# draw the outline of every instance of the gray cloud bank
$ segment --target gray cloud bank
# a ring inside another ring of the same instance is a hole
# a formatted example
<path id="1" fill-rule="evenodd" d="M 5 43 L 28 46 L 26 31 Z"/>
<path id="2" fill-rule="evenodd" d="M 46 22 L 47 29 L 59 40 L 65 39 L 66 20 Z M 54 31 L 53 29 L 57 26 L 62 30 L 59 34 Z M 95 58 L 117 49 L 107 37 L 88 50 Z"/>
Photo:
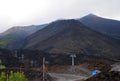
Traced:
<path id="1" fill-rule="evenodd" d="M 26 17 L 26 19 L 18 22 L 16 23 L 12 22 L 12 24 L 8 17 L 6 15 L 6 18 L 2 18 L 0 15 L 0 32 L 1 32 L 13 26 L 20 25 L 27 25 L 38 24 L 47 23 L 54 20 L 58 19 L 71 18 L 79 18 L 86 15 L 90 13 L 96 14 L 96 15 L 108 18 L 120 20 L 120 0 L 46 0 L 46 2 L 48 1 L 50 2 L 47 9 L 43 10 L 42 12 L 38 10 L 36 13 L 36 14 L 31 15 L 31 17 Z M 33 7 L 35 5 L 37 5 L 33 3 Z M 26 12 L 22 12 L 20 13 L 24 13 Z"/>

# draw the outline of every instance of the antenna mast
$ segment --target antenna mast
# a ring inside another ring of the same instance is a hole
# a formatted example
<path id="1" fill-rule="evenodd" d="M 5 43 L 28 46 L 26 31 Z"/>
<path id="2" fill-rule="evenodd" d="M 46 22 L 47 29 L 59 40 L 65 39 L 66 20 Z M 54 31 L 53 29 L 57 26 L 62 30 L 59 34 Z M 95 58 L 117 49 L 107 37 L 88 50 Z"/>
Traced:
<path id="1" fill-rule="evenodd" d="M 43 81 L 45 81 L 45 57 L 43 57 Z"/>

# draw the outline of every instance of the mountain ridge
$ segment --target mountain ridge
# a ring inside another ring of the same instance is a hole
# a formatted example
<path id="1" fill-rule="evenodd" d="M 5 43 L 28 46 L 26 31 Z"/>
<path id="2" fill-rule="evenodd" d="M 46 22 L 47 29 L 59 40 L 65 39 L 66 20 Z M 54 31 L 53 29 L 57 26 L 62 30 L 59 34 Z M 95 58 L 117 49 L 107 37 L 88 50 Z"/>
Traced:
<path id="1" fill-rule="evenodd" d="M 119 40 L 115 39 L 111 36 L 107 36 L 107 35 L 100 32 L 92 29 L 82 22 L 78 21 L 80 20 L 72 19 L 68 19 L 64 20 L 60 20 L 54 21 L 48 24 L 42 29 L 35 32 L 25 37 L 26 38 L 19 41 L 16 41 L 12 43 L 9 44 L 9 43 L 4 47 L 10 49 L 10 48 L 15 49 L 24 49 L 37 50 L 41 50 L 50 53 L 58 53 L 65 54 L 73 52 L 78 53 L 82 53 L 90 55 L 101 56 L 111 58 L 120 59 L 119 56 L 120 56 L 119 54 L 120 44 Z M 9 42 L 8 40 L 13 40 L 14 38 L 12 39 L 8 37 L 5 42 Z M 90 14 L 92 16 L 96 18 L 97 16 Z M 0 44 L 1 46 L 1 42 Z M 19 27 L 18 28 L 19 30 Z M 4 42 L 3 43 L 4 45 Z"/>
<path id="2" fill-rule="evenodd" d="M 47 24 L 42 24 L 44 25 L 37 25 L 25 26 L 23 27 L 19 26 L 13 27 L 0 34 L 0 46 L 1 48 L 16 49 L 18 48 L 18 45 L 16 45 L 20 43 L 20 41 L 21 41 L 29 35 L 37 31 L 38 30 L 39 30 L 45 27 Z"/>
<path id="3" fill-rule="evenodd" d="M 113 39 L 105 35 L 92 30 L 88 28 L 77 20 L 71 19 L 73 20 L 64 20 L 52 23 L 47 26 L 47 27 L 42 30 L 38 31 L 30 36 L 28 36 L 27 40 L 28 40 L 26 45 L 24 49 L 41 50 L 51 53 L 63 53 L 78 52 L 82 52 L 83 49 L 87 51 L 88 51 L 89 48 L 90 51 L 94 51 L 96 53 L 93 55 L 103 56 L 107 57 L 106 54 L 108 54 L 108 57 L 113 57 L 117 55 L 119 56 L 119 51 L 118 49 L 120 48 L 118 44 L 112 41 Z M 115 54 L 114 56 L 113 54 L 113 50 Z M 42 37 L 43 35 L 43 39 Z"/>
<path id="4" fill-rule="evenodd" d="M 89 14 L 79 19 L 78 20 L 88 27 L 94 30 L 102 33 L 110 36 L 114 38 L 119 39 L 120 37 L 120 21 L 111 19 L 109 19 L 97 16 L 98 15 L 91 14 Z"/>

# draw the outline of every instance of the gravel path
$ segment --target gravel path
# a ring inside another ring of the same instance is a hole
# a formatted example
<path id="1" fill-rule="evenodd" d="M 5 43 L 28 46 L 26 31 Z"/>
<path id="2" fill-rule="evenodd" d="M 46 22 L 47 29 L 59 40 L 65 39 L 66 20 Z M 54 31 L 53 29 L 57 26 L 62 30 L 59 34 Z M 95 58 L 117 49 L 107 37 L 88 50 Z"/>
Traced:
<path id="1" fill-rule="evenodd" d="M 87 77 L 75 75 L 69 74 L 62 74 L 54 73 L 50 73 L 48 74 L 52 77 L 57 78 L 57 81 L 75 81 L 83 79 L 86 79 Z"/>

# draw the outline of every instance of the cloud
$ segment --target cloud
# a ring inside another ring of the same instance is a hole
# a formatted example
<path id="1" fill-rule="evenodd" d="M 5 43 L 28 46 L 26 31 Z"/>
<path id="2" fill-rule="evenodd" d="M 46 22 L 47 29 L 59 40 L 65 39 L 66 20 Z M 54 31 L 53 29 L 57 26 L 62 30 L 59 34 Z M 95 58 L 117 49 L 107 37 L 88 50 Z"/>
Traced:
<path id="1" fill-rule="evenodd" d="M 120 5 L 119 6 L 120 0 L 0 0 L 0 32 L 9 28 L 13 26 L 20 25 L 25 25 L 38 24 L 47 23 L 54 20 L 58 19 L 69 18 L 79 18 L 86 15 L 90 13 L 93 13 L 100 16 L 109 18 L 116 19 L 120 20 L 120 9 L 119 11 Z"/>

